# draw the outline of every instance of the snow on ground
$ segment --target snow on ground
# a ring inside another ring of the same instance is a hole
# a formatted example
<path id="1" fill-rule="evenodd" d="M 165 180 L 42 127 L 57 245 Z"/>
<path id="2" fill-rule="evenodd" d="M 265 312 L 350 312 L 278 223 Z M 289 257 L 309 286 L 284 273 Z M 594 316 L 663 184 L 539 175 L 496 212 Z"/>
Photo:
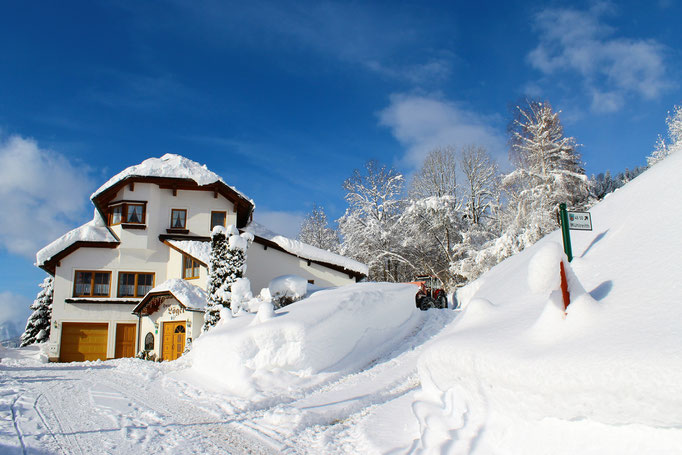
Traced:
<path id="1" fill-rule="evenodd" d="M 679 258 L 682 251 L 682 213 L 671 208 L 674 200 L 682 193 L 682 155 L 672 157 L 643 174 L 592 209 L 593 232 L 571 231 L 575 258 L 570 265 L 578 282 L 571 283 L 572 302 L 564 319 L 555 304 L 558 281 L 542 274 L 550 267 L 558 273 L 557 249 L 562 239 L 557 231 L 522 253 L 498 265 L 465 292 L 464 310 L 452 328 L 452 332 L 427 349 L 418 364 L 422 388 L 413 407 L 421 426 L 421 436 L 411 449 L 426 453 L 536 453 L 575 454 L 679 453 L 682 442 L 682 268 Z M 590 293 L 578 298 L 581 286 Z M 546 260 L 554 256 L 553 267 Z"/>
<path id="2" fill-rule="evenodd" d="M 566 268 L 573 300 L 564 316 L 556 273 L 562 256 L 558 231 L 522 253 L 508 259 L 457 294 L 463 309 L 416 312 L 409 285 L 363 284 L 319 291 L 262 319 L 243 312 L 197 339 L 192 352 L 175 362 L 153 363 L 134 359 L 66 364 L 40 364 L 36 349 L 0 350 L 0 453 L 252 453 L 363 454 L 441 453 L 446 454 L 610 454 L 679 453 L 682 442 L 682 264 L 681 212 L 674 209 L 682 188 L 682 155 L 672 155 L 592 209 L 593 232 L 572 231 L 574 259 Z"/>

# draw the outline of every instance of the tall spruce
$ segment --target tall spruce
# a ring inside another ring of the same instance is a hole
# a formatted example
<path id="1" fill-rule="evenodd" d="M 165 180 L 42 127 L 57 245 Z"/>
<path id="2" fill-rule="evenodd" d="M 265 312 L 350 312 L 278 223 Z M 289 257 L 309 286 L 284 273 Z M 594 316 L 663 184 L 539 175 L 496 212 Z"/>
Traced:
<path id="1" fill-rule="evenodd" d="M 28 318 L 25 330 L 21 337 L 21 347 L 27 346 L 36 343 L 42 343 L 48 340 L 50 333 L 50 325 L 52 309 L 53 295 L 53 277 L 48 277 L 39 285 L 41 288 L 30 308 L 33 312 Z"/>
<path id="2" fill-rule="evenodd" d="M 509 200 L 506 224 L 516 230 L 516 235 L 524 237 L 522 248 L 533 243 L 550 231 L 556 228 L 555 211 L 559 203 L 563 202 L 573 209 L 583 208 L 588 196 L 588 185 L 580 155 L 577 151 L 578 145 L 573 137 L 566 137 L 559 116 L 548 102 L 529 101 L 526 107 L 517 106 L 518 114 L 511 127 L 511 157 L 516 169 L 506 176 L 503 181 Z"/>

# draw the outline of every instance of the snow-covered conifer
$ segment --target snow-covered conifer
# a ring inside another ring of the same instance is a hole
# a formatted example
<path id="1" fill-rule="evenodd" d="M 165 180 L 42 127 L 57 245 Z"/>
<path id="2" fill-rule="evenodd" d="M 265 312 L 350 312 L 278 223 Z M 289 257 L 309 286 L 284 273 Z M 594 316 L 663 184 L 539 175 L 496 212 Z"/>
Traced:
<path id="1" fill-rule="evenodd" d="M 587 181 L 575 139 L 565 136 L 558 112 L 554 112 L 550 104 L 546 102 L 530 101 L 527 107 L 518 107 L 518 116 L 513 122 L 511 130 L 511 157 L 517 168 L 503 178 L 503 183 L 509 198 L 506 226 L 514 230 L 516 236 L 524 239 L 523 243 L 524 247 L 535 242 L 545 234 L 556 228 L 555 211 L 559 203 L 564 202 L 571 208 L 582 208 L 588 197 Z"/>
<path id="2" fill-rule="evenodd" d="M 340 245 L 338 232 L 329 226 L 326 214 L 323 207 L 313 203 L 312 211 L 306 217 L 301 225 L 298 238 L 303 242 L 316 247 L 333 252 L 338 252 Z"/>
<path id="3" fill-rule="evenodd" d="M 675 106 L 672 113 L 670 113 L 666 119 L 667 131 L 669 142 L 659 135 L 652 153 L 647 159 L 647 166 L 651 166 L 662 160 L 671 154 L 682 150 L 682 106 Z"/>
<path id="4" fill-rule="evenodd" d="M 246 233 L 240 235 L 238 230 L 232 224 L 226 228 L 217 225 L 212 231 L 211 254 L 209 268 L 209 276 L 207 290 L 209 295 L 208 302 L 205 312 L 203 332 L 216 325 L 220 318 L 221 308 L 231 308 L 231 286 L 238 278 L 242 278 L 246 270 L 246 251 L 249 243 L 253 238 L 252 234 Z"/>
<path id="5" fill-rule="evenodd" d="M 33 312 L 28 318 L 25 330 L 21 337 L 21 347 L 27 346 L 32 344 L 45 342 L 49 339 L 53 297 L 53 277 L 48 277 L 39 285 L 41 288 L 30 308 Z"/>

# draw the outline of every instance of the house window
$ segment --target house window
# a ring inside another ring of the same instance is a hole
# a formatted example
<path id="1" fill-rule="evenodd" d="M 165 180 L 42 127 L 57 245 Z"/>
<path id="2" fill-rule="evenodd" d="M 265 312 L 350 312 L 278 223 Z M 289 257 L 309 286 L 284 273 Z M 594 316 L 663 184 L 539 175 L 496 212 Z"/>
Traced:
<path id="1" fill-rule="evenodd" d="M 117 202 L 110 206 L 108 212 L 108 222 L 110 226 L 121 224 L 128 224 L 143 225 L 145 222 L 146 202 Z"/>
<path id="2" fill-rule="evenodd" d="M 154 273 L 128 272 L 120 272 L 118 282 L 118 297 L 143 297 L 153 288 L 154 282 Z"/>
<path id="3" fill-rule="evenodd" d="M 211 232 L 215 226 L 221 226 L 225 227 L 226 223 L 226 212 L 224 211 L 212 211 L 211 214 L 211 227 L 210 225 Z"/>
<path id="4" fill-rule="evenodd" d="M 79 271 L 75 271 L 74 288 L 73 297 L 109 297 L 110 293 L 110 282 L 111 272 Z"/>
<path id="5" fill-rule="evenodd" d="M 186 229 L 186 220 L 187 210 L 183 209 L 171 209 L 171 222 L 170 227 L 173 229 Z"/>
<path id="6" fill-rule="evenodd" d="M 187 255 L 183 255 L 183 273 L 182 275 L 184 279 L 194 279 L 199 278 L 200 274 L 200 263 L 193 258 Z"/>
<path id="7" fill-rule="evenodd" d="M 140 224 L 144 224 L 144 204 L 126 204 L 126 223 Z"/>
<path id="8" fill-rule="evenodd" d="M 109 225 L 117 225 L 121 223 L 122 221 L 123 207 L 122 205 L 118 205 L 111 208 L 109 214 Z"/>

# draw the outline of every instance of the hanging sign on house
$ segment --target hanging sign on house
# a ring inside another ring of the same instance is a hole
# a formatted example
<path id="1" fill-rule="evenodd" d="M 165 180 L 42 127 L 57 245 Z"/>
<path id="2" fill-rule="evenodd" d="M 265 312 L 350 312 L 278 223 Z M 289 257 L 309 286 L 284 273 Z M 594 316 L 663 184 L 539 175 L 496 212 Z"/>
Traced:
<path id="1" fill-rule="evenodd" d="M 589 212 L 575 212 L 567 211 L 568 219 L 568 228 L 572 230 L 585 230 L 590 231 L 592 230 L 591 215 Z"/>

